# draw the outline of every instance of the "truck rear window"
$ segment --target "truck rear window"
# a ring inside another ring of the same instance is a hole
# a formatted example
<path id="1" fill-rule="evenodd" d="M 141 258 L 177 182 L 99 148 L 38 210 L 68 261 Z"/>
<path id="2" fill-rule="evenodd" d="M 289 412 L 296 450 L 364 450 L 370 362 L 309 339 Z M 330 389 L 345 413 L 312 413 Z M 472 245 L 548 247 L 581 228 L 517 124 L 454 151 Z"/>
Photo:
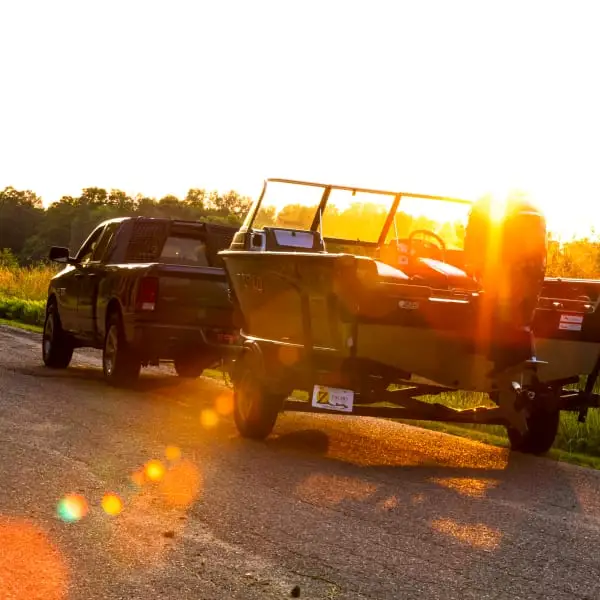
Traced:
<path id="1" fill-rule="evenodd" d="M 206 245 L 200 240 L 189 237 L 177 236 L 168 236 L 162 250 L 158 261 L 165 264 L 172 264 L 194 266 L 209 266 L 207 258 Z"/>

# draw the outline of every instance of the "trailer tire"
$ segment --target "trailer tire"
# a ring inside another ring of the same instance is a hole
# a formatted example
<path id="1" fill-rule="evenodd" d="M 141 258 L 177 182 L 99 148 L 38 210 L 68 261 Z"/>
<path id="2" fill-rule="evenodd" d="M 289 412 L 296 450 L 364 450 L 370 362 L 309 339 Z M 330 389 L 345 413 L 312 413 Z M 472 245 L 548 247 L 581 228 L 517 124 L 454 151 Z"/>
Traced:
<path id="1" fill-rule="evenodd" d="M 54 301 L 50 301 L 47 309 L 43 332 L 42 343 L 42 356 L 45 366 L 54 369 L 66 369 L 69 365 L 71 361 L 74 349 L 73 344 L 62 328 L 62 326 L 56 303 Z"/>
<path id="2" fill-rule="evenodd" d="M 536 409 L 527 419 L 528 430 L 525 434 L 521 434 L 515 429 L 508 427 L 507 432 L 510 442 L 511 450 L 527 454 L 541 455 L 547 453 L 554 443 L 558 430 L 560 418 L 560 410 L 554 409 L 550 410 Z"/>
<path id="3" fill-rule="evenodd" d="M 237 428 L 242 437 L 258 440 L 263 440 L 272 432 L 285 398 L 280 394 L 269 392 L 264 383 L 261 368 L 257 365 L 256 354 L 247 349 L 242 356 L 236 370 L 236 375 L 234 379 L 234 420 Z"/>
<path id="4" fill-rule="evenodd" d="M 118 387 L 125 387 L 131 385 L 138 379 L 141 368 L 141 361 L 127 342 L 125 335 L 122 319 L 119 312 L 115 311 L 108 317 L 102 357 L 103 371 L 106 381 L 111 385 Z"/>

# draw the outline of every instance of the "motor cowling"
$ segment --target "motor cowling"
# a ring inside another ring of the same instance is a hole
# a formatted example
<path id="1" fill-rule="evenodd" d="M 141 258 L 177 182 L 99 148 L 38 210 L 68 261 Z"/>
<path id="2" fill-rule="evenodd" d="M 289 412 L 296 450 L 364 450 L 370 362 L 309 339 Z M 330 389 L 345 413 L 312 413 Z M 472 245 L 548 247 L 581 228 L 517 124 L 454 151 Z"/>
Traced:
<path id="1" fill-rule="evenodd" d="M 482 318 L 487 321 L 481 328 L 487 329 L 492 340 L 509 352 L 519 350 L 513 360 L 521 360 L 524 354 L 533 354 L 533 341 L 530 329 L 543 286 L 546 268 L 547 242 L 546 220 L 544 214 L 528 199 L 517 197 L 499 205 L 488 197 L 480 200 L 473 205 L 466 228 L 464 245 L 466 269 L 479 283 L 482 289 Z"/>

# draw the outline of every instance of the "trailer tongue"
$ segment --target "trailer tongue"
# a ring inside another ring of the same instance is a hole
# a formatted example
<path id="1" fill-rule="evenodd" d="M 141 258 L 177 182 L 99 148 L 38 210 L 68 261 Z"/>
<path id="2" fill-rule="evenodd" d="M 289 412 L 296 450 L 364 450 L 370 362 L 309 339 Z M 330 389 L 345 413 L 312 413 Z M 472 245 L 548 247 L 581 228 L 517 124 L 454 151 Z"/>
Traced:
<path id="1" fill-rule="evenodd" d="M 331 412 L 351 415 L 506 425 L 513 449 L 535 453 L 545 452 L 554 443 L 560 410 L 577 410 L 583 420 L 589 407 L 599 404 L 593 389 L 600 365 L 600 282 L 545 279 L 546 249 L 545 217 L 534 207 L 518 199 L 498 209 L 486 200 L 475 204 L 459 199 L 270 178 L 228 250 L 221 252 L 234 296 L 244 320 L 244 348 L 234 370 L 236 424 L 243 435 L 260 438 L 269 435 L 280 411 Z M 495 407 L 458 410 L 422 398 L 460 390 L 488 393 Z M 418 203 L 425 207 L 435 205 L 433 221 L 409 207 Z M 309 393 L 309 401 L 289 400 L 294 389 Z M 452 222 L 462 210 L 464 236 Z M 582 389 L 568 390 L 568 385 L 578 385 L 582 376 L 588 378 Z"/>

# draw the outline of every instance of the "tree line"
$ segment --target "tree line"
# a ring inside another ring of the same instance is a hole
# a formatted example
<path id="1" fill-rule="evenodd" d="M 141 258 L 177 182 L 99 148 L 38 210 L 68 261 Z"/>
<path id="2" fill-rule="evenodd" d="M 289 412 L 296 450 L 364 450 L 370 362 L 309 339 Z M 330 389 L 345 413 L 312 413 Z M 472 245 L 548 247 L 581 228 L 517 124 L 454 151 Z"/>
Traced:
<path id="1" fill-rule="evenodd" d="M 45 209 L 40 198 L 32 191 L 7 187 L 0 191 L 0 263 L 7 266 L 28 265 L 45 260 L 52 245 L 66 246 L 75 251 L 95 226 L 105 219 L 123 216 L 138 216 L 161 217 L 190 220 L 204 220 L 235 225 L 241 224 L 253 200 L 234 191 L 223 193 L 193 188 L 182 199 L 170 194 L 158 199 L 140 195 L 131 197 L 121 190 L 95 187 L 84 188 L 79 196 L 65 196 Z M 548 276 L 600 278 L 600 240 L 591 238 L 582 238 L 561 244 L 550 239 L 548 249 Z M 328 208 L 325 234 L 343 238 L 376 238 L 382 222 L 381 208 L 363 203 L 357 203 L 340 212 L 334 207 Z M 464 228 L 461 223 L 436 223 L 423 217 L 416 218 L 398 212 L 395 233 L 402 237 L 414 228 L 435 229 L 450 245 L 461 244 Z M 276 215 L 273 208 L 265 206 L 259 214 L 260 225 L 274 224 L 291 227 L 308 227 L 316 208 L 291 203 Z"/>
<path id="2" fill-rule="evenodd" d="M 225 193 L 192 188 L 183 199 L 171 194 L 158 199 L 140 195 L 132 197 L 120 190 L 108 190 L 97 187 L 84 188 L 79 196 L 65 196 L 45 209 L 39 196 L 30 190 L 18 190 L 9 186 L 0 191 L 0 262 L 16 261 L 23 266 L 45 260 L 52 245 L 67 246 L 75 251 L 98 223 L 106 219 L 125 216 L 161 217 L 190 220 L 204 220 L 236 225 L 240 225 L 251 203 L 251 199 L 232 191 Z"/>

